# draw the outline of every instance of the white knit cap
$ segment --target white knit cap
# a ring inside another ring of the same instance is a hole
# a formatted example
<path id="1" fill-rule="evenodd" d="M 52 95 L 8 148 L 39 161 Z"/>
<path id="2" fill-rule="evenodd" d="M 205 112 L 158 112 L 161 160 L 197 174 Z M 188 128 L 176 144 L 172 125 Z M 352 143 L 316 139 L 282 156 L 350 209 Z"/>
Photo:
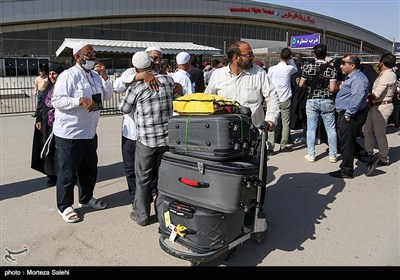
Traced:
<path id="1" fill-rule="evenodd" d="M 156 46 L 151 46 L 145 49 L 145 51 L 146 53 L 152 51 L 158 51 L 162 54 L 163 53 L 161 49 L 162 48 L 160 48 Z"/>
<path id="2" fill-rule="evenodd" d="M 83 41 L 78 41 L 80 42 L 76 42 L 74 45 L 73 50 L 73 55 L 76 55 L 84 46 L 89 45 L 88 43 Z"/>
<path id="3" fill-rule="evenodd" d="M 177 64 L 186 64 L 188 63 L 190 59 L 190 55 L 186 52 L 181 52 L 177 54 L 176 59 Z"/>
<path id="4" fill-rule="evenodd" d="M 144 69 L 148 68 L 151 64 L 151 59 L 149 55 L 145 52 L 141 51 L 135 53 L 132 58 L 132 65 L 137 68 L 140 69 Z"/>

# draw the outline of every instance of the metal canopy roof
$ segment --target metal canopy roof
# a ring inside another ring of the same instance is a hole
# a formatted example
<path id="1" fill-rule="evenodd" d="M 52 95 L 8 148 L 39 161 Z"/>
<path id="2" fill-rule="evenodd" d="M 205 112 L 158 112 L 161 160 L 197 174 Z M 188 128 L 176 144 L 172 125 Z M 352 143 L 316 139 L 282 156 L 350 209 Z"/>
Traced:
<path id="1" fill-rule="evenodd" d="M 164 54 L 176 54 L 180 52 L 185 51 L 190 54 L 194 54 L 198 55 L 203 54 L 217 55 L 221 53 L 221 50 L 216 48 L 207 46 L 199 45 L 189 42 L 158 42 L 136 41 L 105 40 L 91 39 L 65 38 L 63 44 L 56 50 L 56 56 L 64 56 L 71 55 L 73 46 L 79 41 L 83 41 L 93 46 L 93 47 L 96 52 L 113 53 L 134 53 L 138 51 L 144 51 L 147 47 L 152 46 L 157 46 L 161 48 Z"/>

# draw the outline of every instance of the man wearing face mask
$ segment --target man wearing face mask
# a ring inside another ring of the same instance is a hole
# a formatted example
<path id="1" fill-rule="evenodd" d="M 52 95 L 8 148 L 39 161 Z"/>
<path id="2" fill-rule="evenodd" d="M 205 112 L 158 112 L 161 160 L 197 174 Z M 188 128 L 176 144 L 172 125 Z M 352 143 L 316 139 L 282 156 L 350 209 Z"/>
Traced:
<path id="1" fill-rule="evenodd" d="M 95 52 L 92 46 L 80 41 L 72 50 L 77 64 L 60 74 L 54 89 L 52 104 L 55 109 L 55 118 L 53 126 L 58 156 L 59 170 L 56 188 L 57 192 L 57 206 L 60 214 L 65 222 L 72 223 L 81 220 L 73 208 L 74 200 L 74 187 L 77 182 L 79 189 L 79 206 L 97 209 L 106 209 L 106 203 L 93 197 L 93 192 L 97 177 L 97 139 L 96 130 L 100 114 L 101 102 L 111 100 L 113 92 L 112 84 L 108 78 L 105 66 L 99 63 L 95 66 Z"/>

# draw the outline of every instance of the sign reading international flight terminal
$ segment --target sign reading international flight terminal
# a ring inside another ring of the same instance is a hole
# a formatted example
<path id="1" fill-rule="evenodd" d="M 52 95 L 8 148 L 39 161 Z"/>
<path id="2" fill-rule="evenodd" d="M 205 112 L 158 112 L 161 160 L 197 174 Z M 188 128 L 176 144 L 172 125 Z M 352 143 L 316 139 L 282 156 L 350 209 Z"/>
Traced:
<path id="1" fill-rule="evenodd" d="M 283 14 L 277 10 L 260 8 L 252 7 L 230 7 L 229 10 L 232 13 L 247 13 L 262 14 L 270 16 L 275 16 L 284 19 L 298 20 L 304 22 L 312 24 L 315 24 L 316 20 L 315 18 L 299 13 L 294 13 L 290 12 L 284 13 Z"/>
<path id="2" fill-rule="evenodd" d="M 307 34 L 309 35 L 293 36 L 291 38 L 291 48 L 311 48 L 320 43 L 320 34 Z"/>

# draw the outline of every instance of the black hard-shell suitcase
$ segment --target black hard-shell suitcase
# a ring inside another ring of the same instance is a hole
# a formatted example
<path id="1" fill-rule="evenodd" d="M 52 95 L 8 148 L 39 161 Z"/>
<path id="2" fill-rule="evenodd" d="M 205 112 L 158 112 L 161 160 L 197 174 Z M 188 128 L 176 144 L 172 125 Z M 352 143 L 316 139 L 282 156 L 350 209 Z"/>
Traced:
<path id="1" fill-rule="evenodd" d="M 171 235 L 171 227 L 167 227 L 166 221 L 176 226 L 183 226 L 186 228 L 184 237 L 177 235 L 174 241 L 181 244 L 195 252 L 207 252 L 216 250 L 226 245 L 242 234 L 244 221 L 244 211 L 237 211 L 233 213 L 227 214 L 180 202 L 179 200 L 161 195 L 157 199 L 157 206 L 158 218 L 160 223 L 159 232 L 167 237 Z"/>
<path id="2" fill-rule="evenodd" d="M 257 128 L 252 124 L 251 120 L 248 116 L 241 114 L 213 114 L 205 116 L 199 116 L 195 115 L 189 116 L 175 116 L 170 118 L 168 125 L 169 146 L 170 152 L 217 161 L 224 161 L 242 157 L 255 155 L 258 141 L 259 133 Z"/>
<path id="3" fill-rule="evenodd" d="M 239 210 L 246 211 L 254 206 L 256 200 L 257 186 L 263 183 L 258 178 L 258 165 L 250 162 L 218 162 L 205 160 L 167 152 L 163 156 L 159 171 L 158 191 L 162 194 L 184 202 L 225 213 L 233 213 Z"/>

